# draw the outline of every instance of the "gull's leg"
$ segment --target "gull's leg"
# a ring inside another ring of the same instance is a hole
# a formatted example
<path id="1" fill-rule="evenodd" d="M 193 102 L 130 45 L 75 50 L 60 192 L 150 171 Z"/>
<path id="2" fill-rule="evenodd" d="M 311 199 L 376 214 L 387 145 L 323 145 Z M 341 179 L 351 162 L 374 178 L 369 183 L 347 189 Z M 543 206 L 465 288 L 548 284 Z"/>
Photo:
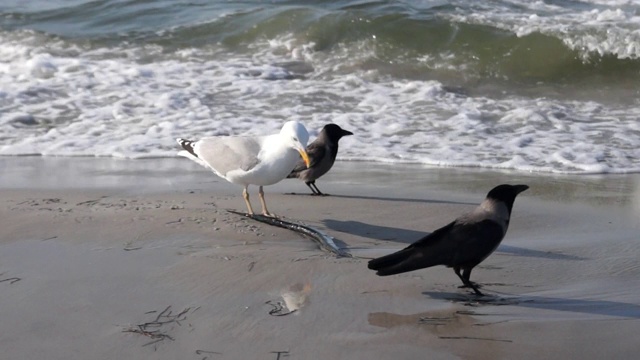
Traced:
<path id="1" fill-rule="evenodd" d="M 263 186 L 259 186 L 259 192 L 258 192 L 260 200 L 262 205 L 263 211 L 263 215 L 268 216 L 272 216 L 269 212 L 267 208 L 264 196 Z"/>
<path id="2" fill-rule="evenodd" d="M 247 208 L 250 215 L 253 215 L 253 210 L 249 200 L 248 185 L 245 185 L 243 192 L 243 197 L 246 203 Z"/>

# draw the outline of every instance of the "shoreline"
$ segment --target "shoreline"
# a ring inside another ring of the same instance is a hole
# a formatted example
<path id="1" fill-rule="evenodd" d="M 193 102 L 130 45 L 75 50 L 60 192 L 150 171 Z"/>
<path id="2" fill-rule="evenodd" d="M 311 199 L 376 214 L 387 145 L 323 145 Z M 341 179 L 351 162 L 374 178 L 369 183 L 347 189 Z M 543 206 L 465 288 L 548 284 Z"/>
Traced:
<path id="1" fill-rule="evenodd" d="M 183 159 L 125 160 L 81 158 L 0 158 L 5 173 L 0 182 L 0 235 L 0 279 L 20 279 L 0 283 L 3 322 L 0 343 L 7 358 L 94 359 L 130 358 L 195 359 L 275 358 L 275 352 L 286 351 L 289 359 L 306 358 L 395 359 L 424 357 L 425 350 L 435 359 L 475 358 L 482 359 L 508 358 L 631 357 L 637 348 L 632 334 L 640 330 L 640 302 L 637 229 L 640 175 L 615 175 L 598 177 L 546 176 L 507 172 L 340 162 L 317 185 L 331 197 L 307 197 L 307 187 L 298 180 L 286 180 L 264 189 L 271 210 L 286 218 L 299 220 L 334 237 L 337 245 L 355 258 L 338 258 L 320 250 L 314 243 L 289 230 L 276 228 L 229 213 L 225 209 L 245 210 L 240 188 Z M 451 268 L 438 267 L 382 278 L 366 268 L 366 259 L 399 249 L 476 206 L 491 187 L 500 183 L 526 183 L 532 187 L 516 200 L 510 229 L 500 247 L 474 271 L 473 279 L 483 284 L 488 298 L 482 302 L 461 288 Z M 169 337 L 156 338 L 135 329 L 156 319 L 170 305 L 164 324 L 155 330 Z"/>
<path id="2" fill-rule="evenodd" d="M 477 168 L 451 167 L 435 167 L 423 165 L 368 162 L 337 161 L 333 169 L 317 183 L 340 189 L 344 187 L 357 192 L 360 185 L 370 190 L 386 188 L 393 194 L 414 196 L 423 190 L 425 194 L 443 192 L 456 198 L 456 193 L 477 193 L 482 195 L 494 184 L 508 182 L 521 182 L 531 184 L 538 198 L 545 200 L 560 200 L 579 203 L 627 205 L 631 199 L 640 198 L 640 173 L 620 174 L 560 174 Z M 198 186 L 205 183 L 217 183 L 216 189 L 232 190 L 238 187 L 214 175 L 208 170 L 183 158 L 121 159 L 102 157 L 86 157 L 0 156 L 0 166 L 5 170 L 0 180 L 0 189 L 23 188 L 79 189 L 102 188 L 135 188 L 141 192 L 175 190 L 177 186 Z M 285 179 L 279 183 L 264 188 L 282 192 L 308 194 L 308 188 L 297 179 Z M 140 179 L 145 180 L 144 187 L 140 187 Z"/>

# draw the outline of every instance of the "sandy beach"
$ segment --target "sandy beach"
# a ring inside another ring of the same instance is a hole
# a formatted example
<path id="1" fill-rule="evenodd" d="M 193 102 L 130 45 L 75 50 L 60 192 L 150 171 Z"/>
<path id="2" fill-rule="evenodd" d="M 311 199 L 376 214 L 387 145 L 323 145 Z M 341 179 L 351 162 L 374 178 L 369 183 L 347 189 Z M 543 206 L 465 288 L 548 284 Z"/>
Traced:
<path id="1" fill-rule="evenodd" d="M 635 358 L 639 348 L 636 337 L 640 329 L 640 252 L 638 232 L 640 212 L 640 175 L 566 176 L 513 172 L 342 162 L 316 184 L 329 197 L 311 197 L 302 181 L 287 180 L 265 189 L 270 211 L 287 219 L 299 221 L 332 235 L 338 245 L 354 257 L 336 257 L 295 232 L 270 226 L 225 211 L 229 209 L 245 210 L 240 187 L 228 183 L 185 159 L 118 160 L 103 158 L 0 157 L 0 319 L 0 359 L 498 359 L 570 359 Z M 401 248 L 474 208 L 495 184 L 525 183 L 531 187 L 516 200 L 509 231 L 500 248 L 473 272 L 472 279 L 484 285 L 482 299 L 459 287 L 459 281 L 451 269 L 439 267 L 383 278 L 366 268 L 366 260 Z M 252 200 L 257 204 L 257 188 L 252 188 Z"/>

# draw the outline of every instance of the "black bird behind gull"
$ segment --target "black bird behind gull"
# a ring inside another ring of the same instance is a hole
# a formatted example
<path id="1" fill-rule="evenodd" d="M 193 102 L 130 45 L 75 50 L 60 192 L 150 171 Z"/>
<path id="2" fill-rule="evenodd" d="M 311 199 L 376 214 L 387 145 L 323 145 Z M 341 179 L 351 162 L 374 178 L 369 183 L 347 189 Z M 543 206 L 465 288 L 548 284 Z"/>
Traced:
<path id="1" fill-rule="evenodd" d="M 297 178 L 303 180 L 307 186 L 311 189 L 313 195 L 326 195 L 319 190 L 315 183 L 316 180 L 328 172 L 334 164 L 338 150 L 338 142 L 344 136 L 354 135 L 353 133 L 343 129 L 339 126 L 335 124 L 329 124 L 324 126 L 317 138 L 307 146 L 307 151 L 310 161 L 309 168 L 303 161 L 299 161 L 296 166 L 287 177 L 290 178 Z"/>

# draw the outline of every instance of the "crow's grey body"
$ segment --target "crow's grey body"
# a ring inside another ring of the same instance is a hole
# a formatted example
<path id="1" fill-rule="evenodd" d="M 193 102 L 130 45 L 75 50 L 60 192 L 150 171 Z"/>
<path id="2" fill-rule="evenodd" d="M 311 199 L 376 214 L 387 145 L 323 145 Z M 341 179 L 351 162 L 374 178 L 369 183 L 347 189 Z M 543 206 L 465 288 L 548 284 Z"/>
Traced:
<path id="1" fill-rule="evenodd" d="M 499 185 L 490 191 L 485 200 L 472 212 L 459 218 L 447 225 L 435 231 L 400 251 L 369 261 L 368 265 L 370 269 L 376 270 L 378 275 L 383 276 L 392 275 L 439 265 L 451 266 L 462 281 L 465 287 L 471 287 L 477 295 L 482 295 L 475 284 L 469 280 L 472 269 L 488 257 L 498 246 L 504 237 L 508 228 L 511 211 L 516 196 L 527 189 L 527 185 Z"/>
<path id="2" fill-rule="evenodd" d="M 324 126 L 317 138 L 313 142 L 308 145 L 306 149 L 310 159 L 310 166 L 307 168 L 303 162 L 299 162 L 287 177 L 290 178 L 297 178 L 304 181 L 307 186 L 311 189 L 313 195 L 325 195 L 319 190 L 315 184 L 315 180 L 327 173 L 333 165 L 337 156 L 339 139 L 344 136 L 353 135 L 351 132 L 344 130 L 337 125 L 333 124 L 329 124 Z"/>

